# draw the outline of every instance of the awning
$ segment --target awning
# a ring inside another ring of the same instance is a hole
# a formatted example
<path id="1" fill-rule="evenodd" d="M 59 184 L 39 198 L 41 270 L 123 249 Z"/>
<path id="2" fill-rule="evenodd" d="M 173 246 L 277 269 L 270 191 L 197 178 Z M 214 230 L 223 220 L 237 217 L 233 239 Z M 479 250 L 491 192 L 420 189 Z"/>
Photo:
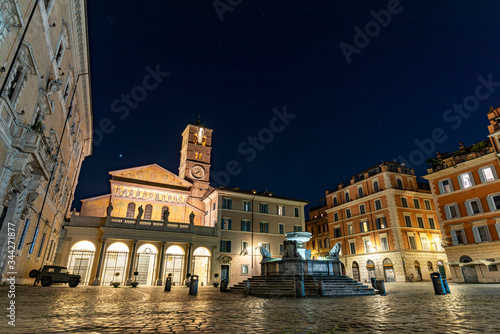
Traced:
<path id="1" fill-rule="evenodd" d="M 462 267 L 463 266 L 486 265 L 484 266 L 495 265 L 500 264 L 500 261 L 490 261 L 479 259 L 471 262 L 465 263 L 454 261 L 450 261 L 452 262 L 445 263 L 445 265 L 453 265 Z"/>

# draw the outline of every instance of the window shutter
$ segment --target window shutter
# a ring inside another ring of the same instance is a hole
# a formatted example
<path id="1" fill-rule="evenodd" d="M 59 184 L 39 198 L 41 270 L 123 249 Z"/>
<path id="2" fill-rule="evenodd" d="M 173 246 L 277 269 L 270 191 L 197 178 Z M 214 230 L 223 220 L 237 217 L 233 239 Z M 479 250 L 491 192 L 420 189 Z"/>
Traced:
<path id="1" fill-rule="evenodd" d="M 468 172 L 472 186 L 475 186 L 475 182 L 473 174 L 470 172 Z"/>
<path id="2" fill-rule="evenodd" d="M 379 218 L 377 219 L 376 220 L 376 227 L 377 229 L 381 229 L 380 222 L 380 218 Z"/>
<path id="3" fill-rule="evenodd" d="M 495 179 L 499 179 L 498 178 L 495 167 L 492 165 L 491 168 L 493 174 Z"/>
<path id="4" fill-rule="evenodd" d="M 458 175 L 457 177 L 459 184 L 460 189 L 463 189 L 464 188 L 462 180 L 461 175 Z"/>
<path id="5" fill-rule="evenodd" d="M 472 228 L 475 240 L 476 243 L 480 243 L 481 241 L 480 235 L 478 229 L 478 227 L 474 227 Z"/>
<path id="6" fill-rule="evenodd" d="M 444 209 L 447 220 L 450 220 L 451 218 L 451 214 L 449 208 L 449 206 L 445 206 Z"/>
<path id="7" fill-rule="evenodd" d="M 495 211 L 496 209 L 496 207 L 494 203 L 493 196 L 488 196 L 487 199 L 488 204 L 490 209 L 490 211 Z"/>
<path id="8" fill-rule="evenodd" d="M 485 183 L 486 182 L 485 179 L 484 174 L 482 169 L 479 169 L 479 175 L 481 182 L 481 183 Z"/>
<path id="9" fill-rule="evenodd" d="M 364 223 L 360 222 L 360 232 L 363 232 L 363 224 Z"/>
<path id="10" fill-rule="evenodd" d="M 227 247 L 227 252 L 231 252 L 231 241 L 227 241 L 227 245 L 226 243 Z"/>
<path id="11" fill-rule="evenodd" d="M 500 239 L 500 223 L 496 223 L 495 225 L 497 232 L 497 233 Z"/>
<path id="12" fill-rule="evenodd" d="M 469 201 L 465 202 L 465 204 L 466 210 L 468 215 L 471 216 L 473 215 L 473 213 L 471 205 Z"/>
<path id="13" fill-rule="evenodd" d="M 454 230 L 450 231 L 450 232 L 453 244 L 454 245 L 458 245 L 458 240 L 456 235 L 456 231 Z"/>
<path id="14" fill-rule="evenodd" d="M 482 207 L 481 200 L 478 198 L 476 202 L 477 202 L 480 212 L 480 213 L 484 213 L 484 211 Z"/>
<path id="15" fill-rule="evenodd" d="M 232 226 L 232 220 L 230 217 L 228 220 L 228 230 L 231 230 L 232 229 L 231 224 Z"/>
<path id="16" fill-rule="evenodd" d="M 440 192 L 440 194 L 444 194 L 445 192 L 444 193 L 444 188 L 441 180 L 440 182 L 439 180 L 438 184 Z"/>

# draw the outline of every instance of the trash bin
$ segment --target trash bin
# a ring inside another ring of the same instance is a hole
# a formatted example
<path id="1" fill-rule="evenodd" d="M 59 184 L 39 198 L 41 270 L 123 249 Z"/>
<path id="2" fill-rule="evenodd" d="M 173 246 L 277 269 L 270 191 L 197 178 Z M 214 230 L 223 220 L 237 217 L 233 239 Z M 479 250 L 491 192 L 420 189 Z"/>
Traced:
<path id="1" fill-rule="evenodd" d="M 197 295 L 198 289 L 199 276 L 197 275 L 192 275 L 191 278 L 189 289 L 189 294 L 192 295 Z"/>
<path id="2" fill-rule="evenodd" d="M 448 283 L 446 277 L 442 276 L 443 286 L 444 284 L 445 292 L 448 294 L 450 294 L 450 291 Z"/>
<path id="3" fill-rule="evenodd" d="M 301 275 L 297 275 L 295 278 L 295 297 L 305 297 L 305 296 L 304 277 Z"/>
<path id="4" fill-rule="evenodd" d="M 228 283 L 227 279 L 222 279 L 224 280 L 221 280 L 220 288 L 220 292 L 225 292 L 227 291 L 227 287 Z"/>
<path id="5" fill-rule="evenodd" d="M 376 288 L 379 292 L 380 295 L 384 296 L 386 295 L 385 284 L 384 280 L 376 280 L 375 284 Z"/>
<path id="6" fill-rule="evenodd" d="M 172 276 L 171 278 L 170 276 L 166 278 L 166 282 L 165 286 L 164 291 L 171 291 L 172 281 Z"/>
<path id="7" fill-rule="evenodd" d="M 371 279 L 371 283 L 373 288 L 376 289 L 376 278 L 372 277 Z"/>
<path id="8" fill-rule="evenodd" d="M 434 272 L 430 274 L 431 279 L 432 279 L 434 290 L 436 295 L 444 295 L 447 293 L 446 292 L 441 275 L 441 274 L 437 272 Z"/>

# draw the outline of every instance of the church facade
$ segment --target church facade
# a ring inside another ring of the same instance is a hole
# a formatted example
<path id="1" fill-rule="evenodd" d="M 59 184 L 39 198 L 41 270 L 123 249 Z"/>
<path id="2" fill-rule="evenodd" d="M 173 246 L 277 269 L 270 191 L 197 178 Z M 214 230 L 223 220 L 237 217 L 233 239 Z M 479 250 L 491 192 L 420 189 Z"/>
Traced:
<path id="1" fill-rule="evenodd" d="M 226 213 L 229 193 L 236 197 L 270 198 L 269 193 L 244 193 L 240 191 L 211 187 L 209 183 L 212 140 L 212 131 L 198 122 L 194 125 L 188 125 L 182 135 L 182 143 L 179 176 L 155 164 L 110 172 L 110 194 L 82 200 L 81 212 L 74 212 L 69 222 L 65 226 L 55 263 L 68 266 L 69 271 L 81 275 L 83 284 L 108 285 L 113 281 L 128 285 L 136 279 L 140 285 L 163 285 L 168 274 L 172 274 L 175 285 L 184 284 L 187 274 L 198 275 L 201 284 L 206 285 L 225 277 L 232 284 L 260 272 L 253 268 L 260 268 L 260 254 L 257 249 L 250 250 L 250 243 L 246 244 L 248 251 L 239 250 L 238 254 L 232 256 L 229 240 L 234 237 L 234 244 L 241 244 L 241 234 L 254 233 L 235 227 L 231 236 Z M 306 201 L 288 199 L 275 196 L 269 202 L 290 205 L 289 218 L 279 217 L 280 221 L 289 221 L 286 232 L 304 228 L 303 212 Z M 268 243 L 279 235 L 279 226 L 273 222 L 278 214 L 268 214 L 268 218 L 256 220 L 250 217 L 261 215 L 246 212 L 242 205 L 241 212 L 247 216 L 244 221 L 255 221 L 255 227 L 265 220 L 268 225 L 276 225 L 277 231 L 270 233 L 269 227 L 264 237 L 255 238 L 255 246 L 264 241 Z M 242 269 L 239 256 L 248 256 L 250 251 L 253 260 L 241 260 L 252 264 L 252 270 L 238 275 Z M 279 258 L 280 246 L 274 246 L 273 255 Z M 233 262 L 234 272 L 227 270 Z M 232 215 L 242 215 L 236 209 Z M 214 278 L 216 273 L 223 277 Z"/>

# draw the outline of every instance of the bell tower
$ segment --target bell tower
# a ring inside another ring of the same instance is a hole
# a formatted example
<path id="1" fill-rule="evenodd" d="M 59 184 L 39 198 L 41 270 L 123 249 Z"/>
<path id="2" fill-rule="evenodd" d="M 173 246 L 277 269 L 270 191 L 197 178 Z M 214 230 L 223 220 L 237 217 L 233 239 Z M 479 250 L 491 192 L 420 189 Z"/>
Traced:
<path id="1" fill-rule="evenodd" d="M 200 119 L 193 125 L 189 123 L 182 134 L 182 142 L 180 163 L 179 172 L 180 177 L 196 184 L 193 186 L 203 193 L 208 189 L 209 185 L 211 151 L 212 131 L 214 130 L 206 128 L 202 125 Z M 203 195 L 197 194 L 192 195 L 196 197 L 200 197 Z"/>

